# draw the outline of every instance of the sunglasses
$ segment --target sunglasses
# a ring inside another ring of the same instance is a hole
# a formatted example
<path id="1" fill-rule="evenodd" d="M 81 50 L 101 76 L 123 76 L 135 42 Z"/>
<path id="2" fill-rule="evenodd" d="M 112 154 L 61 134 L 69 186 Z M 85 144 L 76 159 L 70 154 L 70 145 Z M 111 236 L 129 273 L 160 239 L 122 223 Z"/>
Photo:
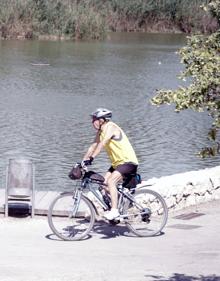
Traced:
<path id="1" fill-rule="evenodd" d="M 96 121 L 96 120 L 100 120 L 98 118 L 94 117 L 92 117 L 92 123 Z"/>

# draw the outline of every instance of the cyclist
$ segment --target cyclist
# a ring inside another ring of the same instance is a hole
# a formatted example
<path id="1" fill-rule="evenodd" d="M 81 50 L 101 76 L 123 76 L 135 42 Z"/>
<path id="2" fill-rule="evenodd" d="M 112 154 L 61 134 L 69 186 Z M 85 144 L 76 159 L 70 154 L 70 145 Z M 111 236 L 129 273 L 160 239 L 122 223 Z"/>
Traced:
<path id="1" fill-rule="evenodd" d="M 112 116 L 112 112 L 105 108 L 99 108 L 91 114 L 93 127 L 97 130 L 96 136 L 94 141 L 89 148 L 83 159 L 84 164 L 87 165 L 91 164 L 95 157 L 100 153 L 104 147 L 109 157 L 111 162 L 111 166 L 105 176 L 105 183 L 108 187 L 107 191 L 109 192 L 111 199 L 111 211 L 105 212 L 104 217 L 109 220 L 115 219 L 119 216 L 119 212 L 117 208 L 118 200 L 117 188 L 116 187 L 118 182 L 122 180 L 124 175 L 136 173 L 138 165 L 138 161 L 135 153 L 127 137 L 123 131 L 118 125 L 111 121 Z"/>

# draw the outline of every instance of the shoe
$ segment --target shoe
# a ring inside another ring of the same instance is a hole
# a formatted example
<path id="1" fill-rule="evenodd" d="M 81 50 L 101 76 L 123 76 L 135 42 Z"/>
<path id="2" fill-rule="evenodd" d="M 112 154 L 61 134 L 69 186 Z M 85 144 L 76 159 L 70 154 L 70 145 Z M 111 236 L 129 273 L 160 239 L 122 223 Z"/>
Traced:
<path id="1" fill-rule="evenodd" d="M 108 220 L 113 220 L 119 217 L 120 215 L 118 211 L 118 209 L 111 209 L 111 211 L 106 212 L 104 215 L 104 217 Z"/>

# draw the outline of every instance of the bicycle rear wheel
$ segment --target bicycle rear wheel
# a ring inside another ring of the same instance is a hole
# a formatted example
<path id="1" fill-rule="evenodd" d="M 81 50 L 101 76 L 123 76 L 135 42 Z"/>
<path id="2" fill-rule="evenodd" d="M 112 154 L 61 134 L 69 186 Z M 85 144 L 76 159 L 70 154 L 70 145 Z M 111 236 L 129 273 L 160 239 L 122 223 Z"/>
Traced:
<path id="1" fill-rule="evenodd" d="M 135 235 L 145 237 L 152 236 L 156 235 L 160 233 L 164 227 L 167 221 L 168 217 L 168 209 L 164 199 L 163 199 L 161 195 L 154 191 L 147 189 L 141 189 L 136 191 L 133 196 L 134 202 L 127 200 L 125 205 L 123 214 L 125 217 L 125 222 L 127 226 Z"/>
<path id="2" fill-rule="evenodd" d="M 80 240 L 86 237 L 92 228 L 94 224 L 95 220 L 95 214 L 93 206 L 90 202 L 85 196 L 81 195 L 81 198 L 77 206 L 77 201 L 74 197 L 74 192 L 72 193 L 65 193 L 60 195 L 54 199 L 49 208 L 48 215 L 48 222 L 50 227 L 54 234 L 63 240 L 68 240 L 73 241 Z"/>

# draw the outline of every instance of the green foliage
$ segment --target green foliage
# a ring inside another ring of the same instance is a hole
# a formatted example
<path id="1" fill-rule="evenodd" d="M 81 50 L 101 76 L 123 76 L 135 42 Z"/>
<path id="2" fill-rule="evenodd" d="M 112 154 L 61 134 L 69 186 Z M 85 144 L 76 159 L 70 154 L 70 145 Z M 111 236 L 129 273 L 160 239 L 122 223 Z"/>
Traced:
<path id="1" fill-rule="evenodd" d="M 81 39 L 86 38 L 97 39 L 104 38 L 106 31 L 106 25 L 104 16 L 102 16 L 97 9 L 91 5 L 94 4 L 89 1 L 85 1 L 78 5 L 77 8 L 76 12 L 74 16 L 75 20 L 75 30 L 74 30 L 76 39 Z"/>
<path id="2" fill-rule="evenodd" d="M 81 1 L 73 0 L 8 0 L 8 1 L 0 0 L 1 9 L 0 10 L 0 37 L 6 38 L 9 37 L 15 37 L 19 34 L 24 34 L 24 36 L 37 37 L 40 35 L 54 35 L 59 37 L 64 36 L 68 36 L 72 38 L 79 39 L 85 38 L 88 39 L 99 39 L 104 37 L 106 33 L 106 27 L 105 16 L 98 10 L 94 7 L 91 0 L 83 0 Z"/>
<path id="3" fill-rule="evenodd" d="M 209 7 L 211 11 L 211 12 L 213 15 L 217 20 L 220 26 L 220 2 L 217 0 L 213 1 L 212 0 L 209 4 Z"/>
<path id="4" fill-rule="evenodd" d="M 72 38 L 79 39 L 87 38 L 98 39 L 105 37 L 107 30 L 118 31 L 155 31 L 178 30 L 189 33 L 195 30 L 205 31 L 214 29 L 209 18 L 204 18 L 205 12 L 198 7 L 208 1 L 204 0 L 108 0 L 6 0 L 0 0 L 0 37 L 7 38 L 15 38 L 20 35 L 26 38 L 32 38 L 36 36 L 43 35 L 68 36 Z M 217 13 L 218 10 L 213 6 L 213 13 Z"/>
<path id="5" fill-rule="evenodd" d="M 139 0 L 134 1 L 132 0 L 109 0 L 108 2 L 110 15 L 109 24 L 110 29 L 115 30 L 119 27 L 129 30 L 129 26 L 133 23 L 132 28 L 136 30 L 140 29 L 144 29 L 149 30 L 149 26 L 154 26 L 151 28 L 156 28 L 161 21 L 160 27 L 165 29 L 168 25 L 168 29 L 172 27 L 184 32 L 189 33 L 195 30 L 205 30 L 214 28 L 211 26 L 208 18 L 204 18 L 205 12 L 198 7 L 206 2 L 205 0 L 147 0 L 149 1 Z"/>
<path id="6" fill-rule="evenodd" d="M 157 105 L 174 103 L 176 107 L 177 112 L 187 109 L 191 109 L 200 112 L 206 110 L 213 119 L 212 127 L 208 135 L 210 140 L 214 141 L 213 147 L 207 147 L 202 150 L 200 154 L 203 157 L 210 155 L 214 155 L 219 152 L 218 132 L 220 127 L 220 29 L 208 36 L 202 35 L 195 35 L 188 38 L 187 45 L 180 50 L 181 62 L 185 64 L 185 70 L 181 73 L 180 78 L 184 80 L 188 78 L 190 79 L 190 84 L 185 87 L 180 87 L 175 90 L 161 90 L 157 91 L 157 95 L 151 100 L 153 104 Z M 212 13 L 217 19 L 219 22 L 220 6 L 219 1 L 213 1 L 208 5 Z"/>

